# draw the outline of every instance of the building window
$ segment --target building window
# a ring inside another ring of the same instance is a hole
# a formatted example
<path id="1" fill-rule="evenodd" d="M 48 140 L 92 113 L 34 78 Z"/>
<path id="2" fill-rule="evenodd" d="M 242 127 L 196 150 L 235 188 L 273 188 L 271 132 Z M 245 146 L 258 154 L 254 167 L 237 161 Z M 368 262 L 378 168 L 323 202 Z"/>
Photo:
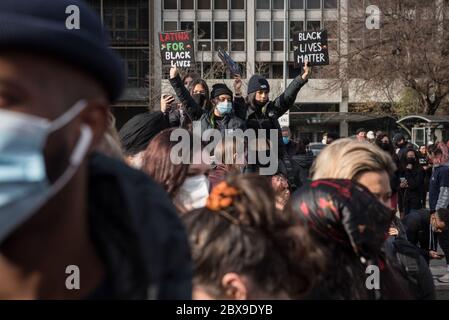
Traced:
<path id="1" fill-rule="evenodd" d="M 210 9 L 211 7 L 211 5 L 210 0 L 197 0 L 197 8 L 200 9 Z"/>
<path id="2" fill-rule="evenodd" d="M 324 0 L 324 8 L 327 9 L 337 9 L 338 5 L 338 4 L 337 0 Z"/>
<path id="3" fill-rule="evenodd" d="M 270 9 L 270 0 L 256 0 L 256 9 Z"/>
<path id="4" fill-rule="evenodd" d="M 290 9 L 303 9 L 304 7 L 304 0 L 290 0 Z"/>
<path id="5" fill-rule="evenodd" d="M 281 63 L 273 63 L 272 66 L 272 73 L 271 78 L 276 79 L 282 79 L 283 77 L 283 64 Z"/>
<path id="6" fill-rule="evenodd" d="M 227 0 L 214 0 L 214 9 L 228 9 L 228 5 Z"/>
<path id="7" fill-rule="evenodd" d="M 284 9 L 284 0 L 272 0 L 272 9 Z"/>
<path id="8" fill-rule="evenodd" d="M 289 51 L 293 51 L 292 43 L 294 34 L 298 32 L 304 31 L 304 21 L 291 21 L 290 24 L 290 43 L 289 41 L 290 47 Z"/>
<path id="9" fill-rule="evenodd" d="M 283 30 L 284 26 L 284 22 L 282 21 L 273 21 L 272 24 L 272 29 L 273 27 L 272 34 L 273 43 L 272 45 L 273 51 L 283 51 L 284 38 L 284 34 Z"/>
<path id="10" fill-rule="evenodd" d="M 172 9 L 176 10 L 177 8 L 177 0 L 164 0 L 164 9 Z"/>
<path id="11" fill-rule="evenodd" d="M 243 21 L 232 21 L 231 24 L 231 51 L 245 51 L 245 22 Z M 243 40 L 241 41 L 234 41 L 236 40 Z"/>
<path id="12" fill-rule="evenodd" d="M 228 23 L 224 21 L 216 21 L 214 24 L 214 38 L 217 39 L 227 39 L 228 37 Z"/>
<path id="13" fill-rule="evenodd" d="M 125 68 L 128 76 L 127 87 L 130 88 L 141 88 L 145 87 L 145 83 L 149 72 L 149 50 L 135 49 L 119 49 L 118 52 L 123 58 L 125 62 Z"/>
<path id="14" fill-rule="evenodd" d="M 143 0 L 138 0 L 126 2 L 118 0 L 105 3 L 103 17 L 104 24 L 109 29 L 111 36 L 112 46 L 133 45 L 141 45 L 148 44 L 149 40 L 149 29 L 148 20 L 149 16 L 148 7 L 148 2 Z"/>
<path id="15" fill-rule="evenodd" d="M 206 21 L 200 21 L 198 22 L 197 23 L 197 31 L 199 42 L 198 41 L 198 46 L 199 50 L 206 51 L 210 51 L 211 49 L 211 41 L 210 43 L 211 35 L 211 23 Z M 210 40 L 208 41 L 203 41 L 205 40 Z"/>
<path id="16" fill-rule="evenodd" d="M 270 51 L 270 22 L 268 21 L 257 21 L 256 24 L 256 50 L 259 51 Z"/>
<path id="17" fill-rule="evenodd" d="M 177 25 L 177 21 L 164 21 L 164 31 L 176 31 L 178 29 Z"/>
<path id="18" fill-rule="evenodd" d="M 217 40 L 224 40 L 222 41 L 215 41 L 214 48 L 216 51 L 220 48 L 221 48 L 227 51 L 228 49 L 228 40 L 227 42 L 228 36 L 228 22 L 219 21 L 215 21 L 217 22 L 214 22 L 214 39 Z"/>
<path id="19" fill-rule="evenodd" d="M 245 9 L 245 0 L 231 0 L 231 9 Z"/>
<path id="20" fill-rule="evenodd" d="M 193 31 L 194 29 L 194 22 L 190 21 L 181 21 L 181 30 L 189 31 Z"/>
<path id="21" fill-rule="evenodd" d="M 193 0 L 181 0 L 181 9 L 190 9 L 190 10 L 194 9 L 194 4 Z"/>
<path id="22" fill-rule="evenodd" d="M 259 74 L 266 78 L 270 78 L 270 64 L 267 62 L 256 62 L 255 69 L 255 73 L 258 74 Z"/>
<path id="23" fill-rule="evenodd" d="M 321 28 L 321 23 L 320 21 L 316 21 L 310 20 L 311 21 L 307 21 L 307 31 L 313 31 L 320 30 Z"/>
<path id="24" fill-rule="evenodd" d="M 321 3 L 320 5 L 321 0 L 306 0 L 307 4 L 307 9 L 320 9 L 321 7 Z"/>

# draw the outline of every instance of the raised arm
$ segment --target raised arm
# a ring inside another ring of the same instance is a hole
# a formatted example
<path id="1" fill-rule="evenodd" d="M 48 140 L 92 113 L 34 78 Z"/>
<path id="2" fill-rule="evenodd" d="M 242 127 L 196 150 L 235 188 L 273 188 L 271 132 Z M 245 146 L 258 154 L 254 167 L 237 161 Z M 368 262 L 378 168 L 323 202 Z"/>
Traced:
<path id="1" fill-rule="evenodd" d="M 185 87 L 180 77 L 176 66 L 173 66 L 170 70 L 170 77 L 169 81 L 179 99 L 181 103 L 186 106 L 186 110 L 192 119 L 192 120 L 196 120 L 200 118 L 203 111 L 201 107 L 195 101 L 191 96 L 189 92 Z"/>
<path id="2" fill-rule="evenodd" d="M 279 118 L 293 106 L 296 99 L 298 93 L 303 86 L 308 82 L 308 78 L 311 73 L 311 67 L 307 65 L 307 61 L 303 67 L 304 73 L 293 80 L 286 89 L 280 96 L 275 99 L 273 104 L 276 117 Z"/>
<path id="3" fill-rule="evenodd" d="M 237 76 L 234 79 L 234 84 L 233 82 L 234 90 L 234 97 L 233 106 L 234 114 L 238 117 L 244 121 L 246 121 L 247 110 L 247 106 L 243 97 L 241 88 L 242 86 L 242 82 L 241 77 Z"/>

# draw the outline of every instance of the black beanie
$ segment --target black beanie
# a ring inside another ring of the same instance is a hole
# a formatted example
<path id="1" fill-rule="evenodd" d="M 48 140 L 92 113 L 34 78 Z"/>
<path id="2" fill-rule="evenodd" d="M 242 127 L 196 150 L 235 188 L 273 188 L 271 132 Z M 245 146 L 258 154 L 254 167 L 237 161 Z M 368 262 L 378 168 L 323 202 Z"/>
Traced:
<path id="1" fill-rule="evenodd" d="M 231 100 L 233 96 L 233 92 L 225 85 L 227 84 L 219 83 L 218 84 L 214 84 L 212 87 L 211 94 L 211 99 L 213 99 L 221 95 L 226 94 L 231 96 Z"/>
<path id="2" fill-rule="evenodd" d="M 34 52 L 44 54 L 76 67 L 85 72 L 102 84 L 112 102 L 117 101 L 125 86 L 124 66 L 120 58 L 110 47 L 110 43 L 107 31 L 103 29 L 100 17 L 82 0 L 0 0 L 0 50 L 7 49 L 15 49 L 25 52 Z M 73 12 L 73 8 L 79 9 L 79 29 L 69 29 L 65 22 L 73 22 L 70 17 Z"/>
<path id="3" fill-rule="evenodd" d="M 261 90 L 265 90 L 270 91 L 270 87 L 268 82 L 263 76 L 256 74 L 251 77 L 248 84 L 247 93 L 248 94 Z"/>
<path id="4" fill-rule="evenodd" d="M 168 128 L 168 124 L 164 117 L 163 113 L 159 111 L 155 112 L 148 112 L 136 115 L 123 125 L 119 132 L 119 136 L 122 144 L 123 150 L 126 155 L 134 155 L 146 149 L 151 139 L 164 129 Z"/>

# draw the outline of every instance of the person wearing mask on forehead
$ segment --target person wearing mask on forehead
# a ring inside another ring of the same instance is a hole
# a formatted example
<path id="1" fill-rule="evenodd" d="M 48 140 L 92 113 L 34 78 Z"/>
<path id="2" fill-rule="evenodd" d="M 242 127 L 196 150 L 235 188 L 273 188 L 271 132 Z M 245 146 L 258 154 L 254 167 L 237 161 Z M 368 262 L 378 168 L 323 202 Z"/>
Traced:
<path id="1" fill-rule="evenodd" d="M 125 78 L 120 59 L 111 49 L 100 19 L 82 0 L 1 0 L 0 5 L 0 168 L 0 250 L 13 272 L 23 273 L 24 280 L 36 275 L 40 280 L 29 286 L 37 299 L 187 299 L 191 296 L 191 276 L 189 252 L 185 231 L 167 194 L 153 181 L 143 173 L 129 167 L 121 161 L 93 152 L 103 137 L 108 124 L 108 106 L 118 100 L 125 86 Z M 66 26 L 66 8 L 77 5 L 81 13 L 81 30 L 69 30 Z M 79 290 L 67 290 L 67 268 L 70 264 L 77 266 L 81 277 Z"/>

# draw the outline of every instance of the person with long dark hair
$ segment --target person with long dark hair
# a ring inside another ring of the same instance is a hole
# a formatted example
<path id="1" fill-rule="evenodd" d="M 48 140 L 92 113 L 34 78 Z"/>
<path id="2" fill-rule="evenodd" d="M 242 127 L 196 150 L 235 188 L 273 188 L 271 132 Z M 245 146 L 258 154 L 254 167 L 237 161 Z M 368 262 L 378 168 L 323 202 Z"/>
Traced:
<path id="1" fill-rule="evenodd" d="M 170 128 L 161 132 L 150 142 L 143 155 L 142 170 L 152 177 L 158 183 L 162 186 L 169 195 L 180 214 L 184 213 L 190 210 L 204 206 L 209 192 L 209 180 L 206 176 L 211 166 L 203 164 L 189 164 L 194 156 L 192 154 L 193 150 L 190 148 L 190 157 L 189 161 L 182 161 L 179 163 L 172 161 L 172 149 L 180 142 L 169 139 L 175 128 Z M 189 136 L 192 141 L 192 135 L 189 131 Z M 191 140 L 190 146 L 194 145 Z"/>
<path id="2" fill-rule="evenodd" d="M 405 216 L 409 214 L 411 210 L 417 210 L 423 208 L 422 198 L 424 179 L 424 171 L 420 165 L 419 165 L 417 152 L 412 149 L 409 149 L 403 153 L 402 157 L 400 160 L 400 165 L 399 169 L 400 179 L 399 204 L 400 212 L 403 212 Z"/>

